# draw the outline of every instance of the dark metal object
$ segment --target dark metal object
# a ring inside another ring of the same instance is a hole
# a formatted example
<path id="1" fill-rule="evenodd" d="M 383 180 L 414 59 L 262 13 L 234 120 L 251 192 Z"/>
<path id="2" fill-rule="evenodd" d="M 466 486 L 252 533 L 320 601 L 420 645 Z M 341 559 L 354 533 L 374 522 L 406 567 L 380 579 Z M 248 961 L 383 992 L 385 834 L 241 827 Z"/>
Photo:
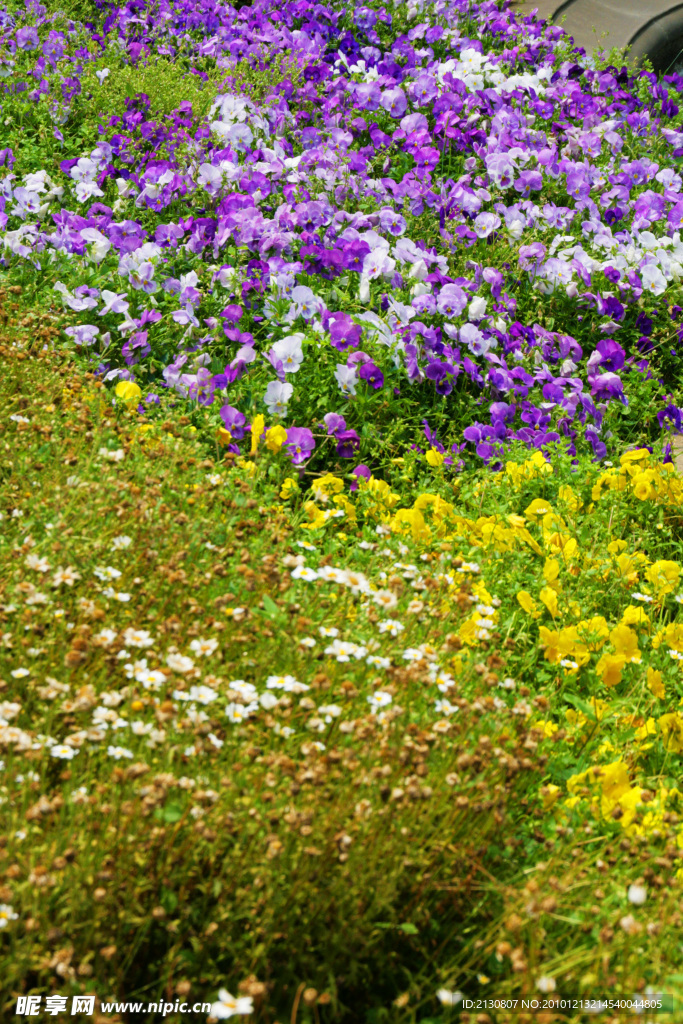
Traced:
<path id="1" fill-rule="evenodd" d="M 668 2 L 664 0 L 568 0 L 524 0 L 523 6 L 526 12 L 537 8 L 539 16 L 562 26 L 578 45 L 590 53 L 599 45 L 601 49 L 630 46 L 629 62 L 648 56 L 657 72 L 666 73 L 683 57 L 683 2 Z"/>

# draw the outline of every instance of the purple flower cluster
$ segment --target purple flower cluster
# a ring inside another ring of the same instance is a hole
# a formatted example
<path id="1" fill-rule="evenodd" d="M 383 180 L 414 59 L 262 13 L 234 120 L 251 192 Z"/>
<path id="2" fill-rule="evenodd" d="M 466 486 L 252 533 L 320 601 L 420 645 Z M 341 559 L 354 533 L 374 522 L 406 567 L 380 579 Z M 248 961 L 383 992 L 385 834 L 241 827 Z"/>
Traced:
<path id="1" fill-rule="evenodd" d="M 678 352 L 652 339 L 678 335 L 680 281 L 683 276 L 683 181 L 673 162 L 683 154 L 683 133 L 671 127 L 683 78 L 587 67 L 580 50 L 567 61 L 555 56 L 561 30 L 492 3 L 436 0 L 390 13 L 384 5 L 345 9 L 301 0 L 283 6 L 262 0 L 240 10 L 217 3 L 131 1 L 111 8 L 85 49 L 77 25 L 58 31 L 41 6 L 28 2 L 25 15 L 0 17 L 1 90 L 14 95 L 28 66 L 36 84 L 28 101 L 47 95 L 66 139 L 88 66 L 100 84 L 112 73 L 104 64 L 115 47 L 134 66 L 159 57 L 186 61 L 201 76 L 200 58 L 213 57 L 227 77 L 204 120 L 186 103 L 159 119 L 147 95 L 130 96 L 124 116 L 106 117 L 92 148 L 62 160 L 59 172 L 39 167 L 17 177 L 11 148 L 0 152 L 0 226 L 5 265 L 45 269 L 78 322 L 66 332 L 108 379 L 136 377 L 215 410 L 237 449 L 255 415 L 263 412 L 287 425 L 285 449 L 297 465 L 311 458 L 318 437 L 338 458 L 372 457 L 385 407 L 415 430 L 434 415 L 453 425 L 448 443 L 495 466 L 509 443 L 606 453 L 606 416 L 649 388 L 657 430 L 681 429 L 681 414 L 666 376 Z M 235 74 L 244 59 L 271 84 L 258 103 L 241 92 Z"/>

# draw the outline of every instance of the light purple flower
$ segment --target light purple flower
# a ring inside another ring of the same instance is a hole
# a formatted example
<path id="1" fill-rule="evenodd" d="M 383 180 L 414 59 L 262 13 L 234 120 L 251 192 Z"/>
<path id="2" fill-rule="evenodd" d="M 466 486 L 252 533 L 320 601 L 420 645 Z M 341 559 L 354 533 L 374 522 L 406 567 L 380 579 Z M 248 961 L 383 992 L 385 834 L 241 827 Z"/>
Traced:
<path id="1" fill-rule="evenodd" d="M 104 304 L 103 308 L 99 311 L 99 315 L 103 316 L 111 312 L 121 314 L 127 313 L 130 305 L 126 298 L 124 293 L 119 294 L 103 288 L 101 295 Z"/>
<path id="2" fill-rule="evenodd" d="M 380 211 L 380 225 L 382 230 L 390 234 L 395 237 L 402 235 L 405 231 L 407 225 L 404 217 L 400 214 L 388 208 L 385 208 Z"/>
<path id="3" fill-rule="evenodd" d="M 446 284 L 442 288 L 438 298 L 437 305 L 438 312 L 447 317 L 454 317 L 460 315 L 467 305 L 467 296 L 460 286 L 453 284 Z"/>
<path id="4" fill-rule="evenodd" d="M 286 337 L 275 343 L 272 347 L 271 352 L 275 358 L 281 365 L 284 373 L 294 373 L 298 371 L 303 362 L 304 356 L 302 346 L 304 335 L 297 333 Z"/>
<path id="5" fill-rule="evenodd" d="M 486 353 L 491 347 L 491 340 L 485 338 L 481 331 L 477 327 L 469 323 L 462 326 L 460 330 L 460 341 L 467 346 L 470 352 L 476 356 L 480 356 Z"/>
<path id="6" fill-rule="evenodd" d="M 16 43 L 19 49 L 26 51 L 32 50 L 38 47 L 39 43 L 39 37 L 35 28 L 31 26 L 18 29 L 16 36 Z"/>
<path id="7" fill-rule="evenodd" d="M 64 333 L 71 337 L 76 345 L 84 345 L 88 346 L 94 344 L 97 336 L 99 333 L 99 328 L 94 325 L 78 325 L 66 328 Z"/>
<path id="8" fill-rule="evenodd" d="M 355 102 L 359 109 L 374 111 L 378 109 L 382 100 L 382 94 L 380 88 L 376 82 L 372 82 L 356 85 L 354 92 L 354 96 Z"/>
<path id="9" fill-rule="evenodd" d="M 357 371 L 355 367 L 350 367 L 344 364 L 337 364 L 334 376 L 342 393 L 352 396 L 356 394 Z"/>
<path id="10" fill-rule="evenodd" d="M 398 119 L 403 117 L 407 108 L 407 100 L 404 92 L 399 86 L 393 89 L 386 90 L 382 93 L 381 102 L 382 107 L 394 118 Z"/>
<path id="11" fill-rule="evenodd" d="M 414 82 L 412 90 L 415 103 L 420 106 L 426 106 L 434 99 L 438 91 L 435 79 L 430 74 L 421 74 L 418 79 Z"/>
<path id="12" fill-rule="evenodd" d="M 177 323 L 182 326 L 199 327 L 199 322 L 194 314 L 194 310 L 191 304 L 188 303 L 183 309 L 177 310 L 172 313 L 172 319 Z"/>
<path id="13" fill-rule="evenodd" d="M 342 415 L 335 413 L 327 413 L 324 417 L 324 422 L 327 429 L 328 435 L 336 435 L 337 433 L 346 429 L 346 423 L 345 419 Z"/>
<path id="14" fill-rule="evenodd" d="M 287 431 L 287 439 L 284 445 L 289 451 L 292 458 L 292 462 L 296 465 L 300 464 L 306 460 L 315 447 L 315 441 L 311 431 L 307 428 L 289 428 Z"/>
<path id="15" fill-rule="evenodd" d="M 175 361 L 163 369 L 163 376 L 169 386 L 175 387 L 178 383 L 182 374 L 182 368 L 187 361 L 187 355 L 183 353 L 176 357 Z"/>
<path id="16" fill-rule="evenodd" d="M 284 415 L 287 409 L 287 405 L 293 393 L 293 385 L 289 383 L 277 380 L 269 382 L 263 399 L 271 415 Z"/>
<path id="17" fill-rule="evenodd" d="M 489 212 L 483 212 L 478 214 L 474 221 L 473 228 L 476 235 L 480 238 L 485 239 L 501 226 L 501 219 L 497 214 Z"/>

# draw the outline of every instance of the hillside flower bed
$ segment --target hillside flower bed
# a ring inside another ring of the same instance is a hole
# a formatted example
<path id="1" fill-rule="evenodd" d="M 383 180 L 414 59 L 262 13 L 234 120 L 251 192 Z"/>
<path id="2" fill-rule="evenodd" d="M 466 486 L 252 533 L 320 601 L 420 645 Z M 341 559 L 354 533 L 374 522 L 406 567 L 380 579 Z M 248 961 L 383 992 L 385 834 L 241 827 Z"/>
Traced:
<path id="1" fill-rule="evenodd" d="M 353 6 L 258 0 L 242 8 L 207 2 L 31 3 L 0 8 L 0 277 L 3 330 L 0 598 L 0 869 L 0 999 L 11 1015 L 19 995 L 95 995 L 101 1021 L 115 1000 L 206 1001 L 212 1019 L 319 1021 L 633 1021 L 635 1012 L 599 1001 L 681 997 L 679 904 L 683 878 L 680 767 L 683 752 L 681 482 L 672 460 L 683 417 L 679 364 L 683 308 L 682 77 L 629 68 L 618 53 L 590 60 L 556 28 L 492 1 Z M 525 1017 L 500 1005 L 477 1017 L 462 1000 L 556 997 L 597 1002 Z M 120 1020 L 162 1020 L 162 1012 L 138 1009 Z"/>

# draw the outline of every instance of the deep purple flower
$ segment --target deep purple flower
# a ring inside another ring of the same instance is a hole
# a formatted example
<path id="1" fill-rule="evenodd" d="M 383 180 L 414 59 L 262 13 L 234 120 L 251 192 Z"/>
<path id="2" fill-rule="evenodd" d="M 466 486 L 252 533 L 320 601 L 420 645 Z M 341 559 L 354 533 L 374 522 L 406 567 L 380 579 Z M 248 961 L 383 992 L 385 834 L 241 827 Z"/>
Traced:
<path id="1" fill-rule="evenodd" d="M 235 324 L 240 320 L 243 314 L 243 310 L 241 306 L 236 304 L 229 304 L 220 315 L 223 318 L 229 323 Z"/>
<path id="2" fill-rule="evenodd" d="M 483 272 L 482 276 L 484 281 L 490 285 L 492 297 L 499 300 L 504 282 L 504 276 L 500 271 L 492 267 L 486 267 Z"/>
<path id="3" fill-rule="evenodd" d="M 377 14 L 373 9 L 363 6 L 358 8 L 354 12 L 354 21 L 358 29 L 363 32 L 373 28 L 377 20 Z"/>
<path id="4" fill-rule="evenodd" d="M 497 453 L 497 447 L 487 442 L 481 442 L 476 447 L 476 453 L 487 465 Z"/>
<path id="5" fill-rule="evenodd" d="M 624 394 L 623 387 L 623 381 L 616 373 L 606 372 L 597 375 L 591 379 L 591 394 L 599 400 L 619 399 L 624 405 L 628 405 L 628 400 Z"/>
<path id="6" fill-rule="evenodd" d="M 148 336 L 148 331 L 139 331 L 133 333 L 129 339 L 122 347 L 122 353 L 128 366 L 135 365 L 143 358 L 150 354 L 151 347 L 147 340 Z"/>
<path id="7" fill-rule="evenodd" d="M 372 358 L 365 352 L 361 350 L 351 353 L 347 358 L 347 364 L 349 367 L 360 366 L 372 362 Z"/>
<path id="8" fill-rule="evenodd" d="M 654 324 L 653 319 L 643 312 L 640 312 L 636 319 L 635 325 L 637 329 L 641 331 L 643 335 L 650 336 L 652 333 Z"/>
<path id="9" fill-rule="evenodd" d="M 443 379 L 448 374 L 447 364 L 446 364 L 436 360 L 429 362 L 424 372 L 427 379 L 431 380 L 437 383 Z"/>
<path id="10" fill-rule="evenodd" d="M 376 390 L 382 388 L 384 381 L 384 377 L 382 372 L 372 361 L 368 361 L 361 366 L 359 374 L 360 378 L 368 382 Z"/>
<path id="11" fill-rule="evenodd" d="M 657 412 L 657 418 L 660 429 L 665 430 L 670 423 L 678 434 L 682 431 L 682 410 L 670 402 L 664 409 Z"/>
<path id="12" fill-rule="evenodd" d="M 480 423 L 474 423 L 465 428 L 463 432 L 463 436 L 466 441 L 477 444 L 489 436 L 490 430 L 491 429 Z"/>
<path id="13" fill-rule="evenodd" d="M 360 445 L 360 438 L 355 430 L 350 429 L 341 432 L 336 435 L 337 441 L 336 454 L 343 458 L 352 458 Z"/>
<path id="14" fill-rule="evenodd" d="M 516 405 L 503 402 L 495 402 L 490 405 L 489 410 L 492 423 L 499 421 L 506 423 L 513 423 L 516 412 Z"/>
<path id="15" fill-rule="evenodd" d="M 601 460 L 606 455 L 607 451 L 605 443 L 601 440 L 597 431 L 593 426 L 586 426 L 585 433 L 586 438 L 590 443 L 597 461 Z"/>
<path id="16" fill-rule="evenodd" d="M 439 441 L 436 432 L 431 429 L 427 420 L 422 421 L 425 435 L 431 446 L 441 453 L 445 453 L 445 448 Z"/>
<path id="17" fill-rule="evenodd" d="M 371 251 L 369 244 L 365 241 L 359 240 L 355 240 L 345 246 L 343 252 L 344 265 L 346 269 L 361 272 L 363 268 L 363 263 L 365 258 Z"/>
<path id="18" fill-rule="evenodd" d="M 624 366 L 625 360 L 625 354 L 624 350 L 618 342 L 611 338 L 606 338 L 597 343 L 596 349 L 589 359 L 587 365 L 587 369 L 589 377 L 599 368 L 602 372 L 614 372 L 619 370 Z"/>
<path id="19" fill-rule="evenodd" d="M 329 327 L 331 339 L 331 344 L 340 351 L 344 351 L 348 348 L 357 346 L 361 342 L 362 332 L 361 327 L 355 324 L 351 318 L 346 314 L 336 313 L 330 322 Z"/>
<path id="20" fill-rule="evenodd" d="M 540 171 L 530 170 L 522 172 L 514 182 L 513 188 L 525 198 L 529 196 L 531 192 L 541 190 L 543 186 L 543 179 Z"/>

